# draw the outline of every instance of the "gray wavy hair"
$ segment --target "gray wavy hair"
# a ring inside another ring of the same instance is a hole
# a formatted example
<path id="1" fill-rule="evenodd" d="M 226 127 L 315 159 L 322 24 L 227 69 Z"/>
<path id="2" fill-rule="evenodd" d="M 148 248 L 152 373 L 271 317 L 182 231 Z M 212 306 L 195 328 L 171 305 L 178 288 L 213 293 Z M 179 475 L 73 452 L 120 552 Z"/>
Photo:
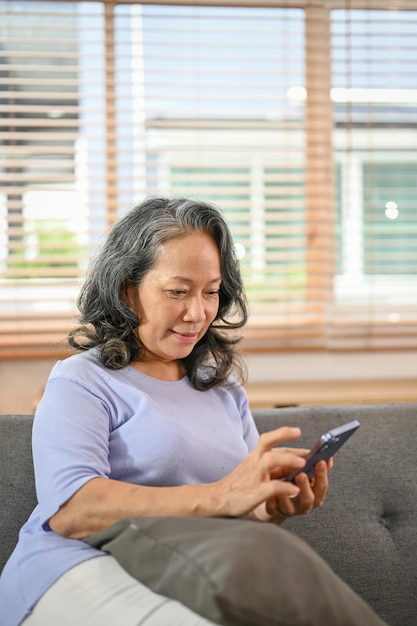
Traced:
<path id="1" fill-rule="evenodd" d="M 100 350 L 100 357 L 104 365 L 112 369 L 122 369 L 134 360 L 140 360 L 143 349 L 135 333 L 140 321 L 134 312 L 123 302 L 122 293 L 127 284 L 138 286 L 154 264 L 160 247 L 165 241 L 198 231 L 210 234 L 218 246 L 220 255 L 222 282 L 220 288 L 218 313 L 210 328 L 193 349 L 190 355 L 183 359 L 187 374 L 196 389 L 205 390 L 226 382 L 232 371 L 242 379 L 244 371 L 234 349 L 240 338 L 226 331 L 240 329 L 247 322 L 247 305 L 238 261 L 235 254 L 231 232 L 220 210 L 213 204 L 199 200 L 187 198 L 170 198 L 157 196 L 148 198 L 134 207 L 116 222 L 100 252 L 92 264 L 88 277 L 80 293 L 78 304 L 80 312 L 79 325 L 70 332 L 68 339 L 70 345 L 78 349 L 86 350 L 97 346 Z"/>

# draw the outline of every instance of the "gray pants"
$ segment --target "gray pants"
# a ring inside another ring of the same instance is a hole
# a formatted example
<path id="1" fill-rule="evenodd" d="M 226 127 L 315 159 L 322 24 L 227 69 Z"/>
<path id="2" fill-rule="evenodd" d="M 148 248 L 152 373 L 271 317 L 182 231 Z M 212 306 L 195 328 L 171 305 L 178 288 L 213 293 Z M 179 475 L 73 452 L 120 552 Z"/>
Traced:
<path id="1" fill-rule="evenodd" d="M 107 555 L 91 559 L 78 565 L 67 572 L 48 590 L 35 606 L 30 616 L 23 622 L 22 626 L 51 626 L 55 624 L 62 626 L 207 626 L 213 623 L 196 614 L 178 602 L 156 594 L 126 573 L 112 556 Z"/>

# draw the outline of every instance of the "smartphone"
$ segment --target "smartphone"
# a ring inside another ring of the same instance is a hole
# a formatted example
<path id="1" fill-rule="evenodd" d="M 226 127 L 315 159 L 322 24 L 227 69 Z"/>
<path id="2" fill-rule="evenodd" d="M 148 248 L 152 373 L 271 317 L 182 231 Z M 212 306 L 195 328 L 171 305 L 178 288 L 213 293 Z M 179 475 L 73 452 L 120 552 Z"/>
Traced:
<path id="1" fill-rule="evenodd" d="M 303 468 L 294 470 L 284 479 L 293 482 L 296 475 L 300 473 L 306 473 L 311 480 L 314 475 L 314 469 L 317 462 L 321 460 L 327 460 L 334 456 L 341 447 L 353 434 L 359 428 L 360 424 L 357 420 L 355 420 L 330 430 L 321 436 L 319 441 L 312 449 L 306 458 L 306 464 Z"/>

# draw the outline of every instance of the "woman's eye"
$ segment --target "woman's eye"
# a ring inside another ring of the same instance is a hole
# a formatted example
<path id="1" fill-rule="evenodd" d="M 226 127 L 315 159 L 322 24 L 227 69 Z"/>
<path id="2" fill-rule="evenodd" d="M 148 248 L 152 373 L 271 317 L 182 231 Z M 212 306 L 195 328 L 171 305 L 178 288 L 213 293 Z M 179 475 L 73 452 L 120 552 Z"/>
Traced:
<path id="1" fill-rule="evenodd" d="M 168 297 L 176 298 L 180 298 L 187 297 L 188 293 L 188 291 L 187 290 L 179 289 L 171 289 L 166 291 Z M 219 294 L 219 290 L 213 290 L 205 293 L 205 296 L 210 298 L 217 297 Z"/>
<path id="2" fill-rule="evenodd" d="M 215 291 L 211 291 L 206 294 L 210 297 L 214 297 L 219 295 L 219 290 L 213 290 Z"/>
<path id="3" fill-rule="evenodd" d="M 180 297 L 185 296 L 187 292 L 184 290 L 168 290 L 167 292 L 170 297 Z"/>

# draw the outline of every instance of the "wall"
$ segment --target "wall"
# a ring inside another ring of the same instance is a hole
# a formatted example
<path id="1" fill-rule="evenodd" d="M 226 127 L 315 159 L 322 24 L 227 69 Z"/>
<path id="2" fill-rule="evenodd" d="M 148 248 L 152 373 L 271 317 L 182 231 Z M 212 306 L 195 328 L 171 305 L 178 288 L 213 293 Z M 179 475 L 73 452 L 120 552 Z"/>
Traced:
<path id="1" fill-rule="evenodd" d="M 406 379 L 417 378 L 417 355 L 414 351 L 400 352 L 393 352 L 352 353 L 310 353 L 252 354 L 247 357 L 250 382 L 295 381 L 321 381 L 375 379 Z"/>
<path id="2" fill-rule="evenodd" d="M 33 412 L 36 401 L 40 394 L 54 362 L 42 359 L 40 360 L 8 360 L 0 361 L 0 414 L 18 413 L 24 414 Z"/>
<path id="3" fill-rule="evenodd" d="M 417 355 L 413 352 L 389 352 L 383 353 L 316 354 L 312 353 L 249 354 L 246 358 L 250 383 L 267 382 L 296 382 L 315 381 L 395 379 L 416 379 L 417 389 Z M 0 413 L 31 413 L 46 381 L 53 362 L 48 360 L 15 360 L 0 361 Z"/>

